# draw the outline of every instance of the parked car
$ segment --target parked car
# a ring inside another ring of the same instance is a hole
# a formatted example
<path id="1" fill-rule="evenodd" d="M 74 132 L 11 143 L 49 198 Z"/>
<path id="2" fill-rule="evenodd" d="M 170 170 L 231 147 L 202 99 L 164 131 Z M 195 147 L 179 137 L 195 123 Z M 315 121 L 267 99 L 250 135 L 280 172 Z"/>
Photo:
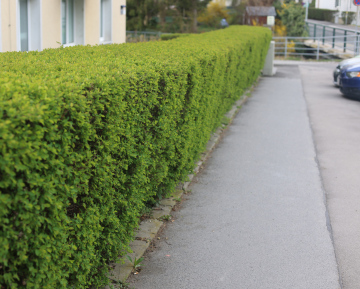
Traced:
<path id="1" fill-rule="evenodd" d="M 342 68 L 338 77 L 339 79 L 339 84 L 341 93 L 348 97 L 352 98 L 356 98 L 360 99 L 360 63 L 356 63 L 358 64 L 348 65 Z"/>
<path id="2" fill-rule="evenodd" d="M 340 62 L 336 67 L 333 73 L 334 85 L 338 87 L 339 87 L 339 81 L 340 81 L 339 77 L 338 77 L 342 68 L 348 65 L 350 65 L 360 63 L 360 55 L 358 55 L 353 58 L 347 59 Z"/>

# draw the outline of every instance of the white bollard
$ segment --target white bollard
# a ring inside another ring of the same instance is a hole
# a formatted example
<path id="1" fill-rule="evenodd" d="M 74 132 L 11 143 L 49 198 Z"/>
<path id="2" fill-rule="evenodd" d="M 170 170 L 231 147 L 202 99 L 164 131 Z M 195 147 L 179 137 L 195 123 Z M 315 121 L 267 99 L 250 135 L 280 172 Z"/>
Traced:
<path id="1" fill-rule="evenodd" d="M 275 75 L 276 71 L 276 67 L 275 69 L 273 62 L 274 64 L 275 48 L 275 41 L 271 41 L 270 44 L 270 46 L 266 57 L 265 64 L 263 70 L 263 75 L 266 76 L 271 76 Z"/>

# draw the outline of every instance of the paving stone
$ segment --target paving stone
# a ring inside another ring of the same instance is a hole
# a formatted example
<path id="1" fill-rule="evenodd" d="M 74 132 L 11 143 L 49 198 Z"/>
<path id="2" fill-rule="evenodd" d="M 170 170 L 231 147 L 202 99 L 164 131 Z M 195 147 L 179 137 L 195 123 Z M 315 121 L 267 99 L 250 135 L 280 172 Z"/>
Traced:
<path id="1" fill-rule="evenodd" d="M 190 185 L 190 182 L 185 182 L 183 186 L 183 189 L 186 191 L 187 190 L 189 185 Z"/>
<path id="2" fill-rule="evenodd" d="M 150 242 L 143 241 L 137 240 L 133 240 L 135 241 L 131 242 L 130 247 L 132 250 L 135 258 L 136 257 L 138 259 L 143 255 L 149 246 L 150 244 Z"/>
<path id="3" fill-rule="evenodd" d="M 161 218 L 163 216 L 170 215 L 172 210 L 172 207 L 168 206 L 161 206 L 161 210 L 153 210 L 152 214 L 152 218 L 157 219 Z"/>
<path id="4" fill-rule="evenodd" d="M 176 203 L 177 202 L 172 199 L 164 199 L 160 201 L 160 204 L 163 206 L 171 206 L 171 207 L 175 205 Z"/>
<path id="5" fill-rule="evenodd" d="M 140 238 L 153 239 L 157 233 L 163 222 L 160 221 L 155 219 L 150 219 L 152 220 L 147 220 L 141 223 L 139 227 L 139 229 L 136 235 L 136 238 Z"/>
<path id="6" fill-rule="evenodd" d="M 133 268 L 133 267 L 129 260 L 127 260 L 126 259 L 125 264 L 118 264 L 120 263 L 111 264 L 115 266 L 113 270 L 109 272 L 108 277 L 110 279 L 116 281 L 126 281 L 126 280 L 131 273 Z"/>
<path id="7" fill-rule="evenodd" d="M 172 199 L 176 199 L 180 198 L 183 194 L 183 190 L 174 190 L 176 191 L 172 193 L 171 196 Z"/>
<path id="8" fill-rule="evenodd" d="M 126 258 L 125 257 L 125 262 L 123 263 L 122 264 L 120 259 L 118 259 L 118 263 L 114 263 L 111 265 L 115 266 L 113 270 L 109 272 L 109 277 L 111 280 L 120 281 L 125 281 L 131 273 L 133 269 L 133 264 Z M 133 253 L 126 254 L 133 260 L 141 258 L 151 243 L 149 242 L 137 240 L 133 240 L 135 241 L 131 242 L 130 247 L 132 249 Z"/>
<path id="9" fill-rule="evenodd" d="M 200 160 L 200 161 L 197 162 L 196 167 L 194 170 L 194 173 L 198 173 L 203 163 L 204 162 Z"/>
<path id="10" fill-rule="evenodd" d="M 188 175 L 189 182 L 191 182 L 194 177 L 194 174 L 189 174 L 191 175 Z"/>

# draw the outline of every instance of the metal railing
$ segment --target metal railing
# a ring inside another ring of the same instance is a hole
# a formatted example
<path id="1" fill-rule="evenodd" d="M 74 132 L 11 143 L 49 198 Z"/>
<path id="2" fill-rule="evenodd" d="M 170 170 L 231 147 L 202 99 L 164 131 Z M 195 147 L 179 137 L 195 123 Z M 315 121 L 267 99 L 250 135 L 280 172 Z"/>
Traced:
<path id="1" fill-rule="evenodd" d="M 287 58 L 292 57 L 297 57 L 310 58 L 318 60 L 320 59 L 343 58 L 349 58 L 358 54 L 359 54 L 359 43 L 360 39 L 359 35 L 346 35 L 346 39 L 342 36 L 308 37 L 273 37 L 275 44 L 275 56 Z"/>
<path id="2" fill-rule="evenodd" d="M 129 43 L 138 42 L 142 42 L 155 41 L 160 40 L 162 32 L 154 32 L 136 31 L 126 31 L 126 42 Z"/>
<path id="3" fill-rule="evenodd" d="M 341 47 L 344 53 L 348 51 L 358 54 L 359 48 L 360 31 L 353 29 L 340 28 L 335 26 L 328 25 L 308 22 L 306 23 L 309 36 L 315 38 L 321 37 L 323 45 L 327 44 L 331 45 L 332 48 Z"/>

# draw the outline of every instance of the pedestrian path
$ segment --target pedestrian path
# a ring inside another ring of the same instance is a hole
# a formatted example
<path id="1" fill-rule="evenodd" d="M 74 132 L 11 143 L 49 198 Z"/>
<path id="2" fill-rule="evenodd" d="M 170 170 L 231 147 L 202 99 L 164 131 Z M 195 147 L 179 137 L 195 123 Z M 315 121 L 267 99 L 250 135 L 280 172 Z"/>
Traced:
<path id="1" fill-rule="evenodd" d="M 156 250 L 147 254 L 142 271 L 130 279 L 131 287 L 141 289 L 243 288 L 255 289 L 270 288 L 307 288 L 325 289 L 340 288 L 338 270 L 326 210 L 322 185 L 299 71 L 297 66 L 278 67 L 277 77 L 262 78 L 251 97 L 241 110 L 202 171 L 190 186 L 191 191 L 180 210 L 174 214 L 175 221 L 169 224 L 160 237 Z"/>

